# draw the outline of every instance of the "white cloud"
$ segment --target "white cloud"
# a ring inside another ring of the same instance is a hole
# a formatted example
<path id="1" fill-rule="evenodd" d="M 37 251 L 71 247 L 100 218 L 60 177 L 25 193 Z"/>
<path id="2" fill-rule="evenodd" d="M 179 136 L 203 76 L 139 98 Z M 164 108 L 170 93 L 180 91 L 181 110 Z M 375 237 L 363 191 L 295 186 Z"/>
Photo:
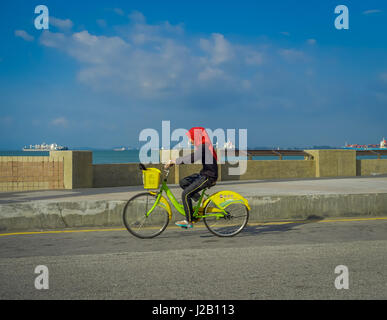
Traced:
<path id="1" fill-rule="evenodd" d="M 163 26 L 167 32 L 172 33 L 179 34 L 177 35 L 182 35 L 184 32 L 183 24 L 173 25 L 166 21 L 167 22 L 163 23 Z"/>
<path id="2" fill-rule="evenodd" d="M 312 39 L 308 39 L 307 42 L 309 45 L 315 45 L 317 43 L 316 39 L 310 38 Z"/>
<path id="3" fill-rule="evenodd" d="M 263 62 L 263 54 L 260 52 L 254 51 L 250 51 L 252 52 L 248 52 L 245 59 L 246 64 L 250 65 L 254 65 L 257 66 L 262 64 Z"/>
<path id="4" fill-rule="evenodd" d="M 97 19 L 96 21 L 99 26 L 103 28 L 105 28 L 107 26 L 107 22 L 103 19 Z"/>
<path id="5" fill-rule="evenodd" d="M 164 43 L 166 39 L 173 39 L 180 36 L 184 34 L 184 30 L 182 24 L 174 25 L 170 24 L 168 21 L 161 23 L 157 25 L 151 25 L 146 23 L 146 19 L 140 12 L 134 11 L 129 16 L 131 20 L 132 24 L 128 27 L 121 28 L 123 33 L 125 34 L 125 37 L 132 41 L 137 45 L 151 44 L 151 42 L 162 44 Z"/>
<path id="6" fill-rule="evenodd" d="M 364 16 L 365 15 L 368 15 L 378 13 L 384 12 L 382 10 L 378 9 L 372 9 L 370 10 L 363 11 Z"/>
<path id="7" fill-rule="evenodd" d="M 64 117 L 59 117 L 57 118 L 56 118 L 52 120 L 51 120 L 50 124 L 54 126 L 63 127 L 67 127 L 68 125 L 68 120 Z"/>
<path id="8" fill-rule="evenodd" d="M 50 25 L 52 25 L 62 30 L 67 30 L 72 28 L 73 26 L 73 22 L 69 19 L 61 19 L 51 16 L 50 15 L 49 21 Z"/>
<path id="9" fill-rule="evenodd" d="M 220 77 L 224 74 L 222 70 L 215 68 L 207 67 L 206 69 L 200 72 L 199 71 L 198 78 L 199 80 L 204 81 L 209 80 Z"/>
<path id="10" fill-rule="evenodd" d="M 202 49 L 210 54 L 211 60 L 214 64 L 220 64 L 229 61 L 233 56 L 233 49 L 229 42 L 226 40 L 222 34 L 213 33 L 210 39 L 200 39 L 200 46 Z"/>
<path id="11" fill-rule="evenodd" d="M 56 48 L 61 48 L 66 47 L 68 42 L 68 38 L 62 33 L 55 33 L 48 31 L 43 31 L 41 36 L 39 40 L 41 44 L 45 45 L 44 46 Z"/>
<path id="12" fill-rule="evenodd" d="M 285 60 L 293 62 L 299 60 L 303 60 L 305 59 L 305 55 L 302 51 L 294 49 L 281 49 L 280 48 L 279 53 Z"/>
<path id="13" fill-rule="evenodd" d="M 120 59 L 124 58 L 123 54 L 130 48 L 130 45 L 120 38 L 116 37 L 95 36 L 88 33 L 88 31 L 81 31 L 83 32 L 74 33 L 71 38 L 71 47 L 68 48 L 68 52 L 74 57 L 78 60 L 90 64 L 103 64 L 108 63 L 109 59 Z"/>
<path id="14" fill-rule="evenodd" d="M 303 52 L 296 49 L 282 49 L 271 45 L 259 44 L 246 45 L 233 42 L 220 33 L 215 33 L 199 38 L 185 34 L 182 24 L 173 25 L 168 22 L 163 22 L 156 24 L 147 24 L 141 13 L 135 13 L 136 17 L 129 25 L 117 27 L 117 36 L 101 36 L 92 34 L 88 31 L 65 33 L 47 31 L 43 32 L 39 40 L 42 45 L 59 50 L 74 58 L 78 62 L 79 68 L 76 79 L 82 84 L 87 86 L 98 92 L 107 92 L 120 96 L 136 104 L 145 101 L 159 104 L 170 101 L 201 106 L 211 102 L 216 105 L 229 104 L 238 99 L 263 106 L 267 107 L 282 101 L 290 101 L 288 96 L 295 93 L 287 85 L 293 73 L 286 74 L 286 68 L 277 68 L 280 56 L 296 65 L 300 63 L 304 70 L 308 66 Z M 277 100 L 272 97 L 278 96 Z"/>
<path id="15" fill-rule="evenodd" d="M 117 14 L 121 16 L 124 16 L 125 14 L 125 12 L 120 8 L 114 8 L 113 11 Z"/>
<path id="16" fill-rule="evenodd" d="M 132 21 L 133 23 L 144 24 L 146 23 L 146 19 L 144 15 L 141 12 L 137 11 L 132 11 L 128 16 Z"/>
<path id="17" fill-rule="evenodd" d="M 30 42 L 34 40 L 34 37 L 26 32 L 27 31 L 21 30 L 15 30 L 14 35 L 15 33 L 15 36 L 19 37 L 25 40 L 25 41 L 29 41 Z"/>
<path id="18" fill-rule="evenodd" d="M 279 33 L 286 36 L 290 36 L 290 33 L 288 32 L 281 32 Z"/>

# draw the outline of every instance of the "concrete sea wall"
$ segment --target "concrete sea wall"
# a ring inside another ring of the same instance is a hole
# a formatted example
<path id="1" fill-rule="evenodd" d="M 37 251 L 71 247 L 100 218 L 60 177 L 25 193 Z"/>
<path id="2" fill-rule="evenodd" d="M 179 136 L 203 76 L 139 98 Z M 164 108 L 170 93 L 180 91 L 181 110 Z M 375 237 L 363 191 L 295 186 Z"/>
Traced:
<path id="1" fill-rule="evenodd" d="M 92 151 L 52 151 L 48 157 L 0 157 L 0 192 L 54 189 L 100 188 L 107 187 L 142 185 L 142 175 L 136 163 L 112 164 L 92 164 Z M 304 150 L 309 156 L 304 160 L 246 160 L 246 170 L 240 174 L 232 174 L 237 165 L 228 163 L 219 164 L 219 181 L 274 179 L 295 179 L 329 177 L 369 176 L 387 174 L 387 159 L 356 160 L 356 150 Z M 174 166 L 176 167 L 171 168 L 168 183 L 178 183 L 180 179 L 200 170 L 200 164 Z M 163 151 L 162 160 L 167 160 L 171 155 Z M 161 164 L 154 164 L 147 167 L 163 168 Z"/>

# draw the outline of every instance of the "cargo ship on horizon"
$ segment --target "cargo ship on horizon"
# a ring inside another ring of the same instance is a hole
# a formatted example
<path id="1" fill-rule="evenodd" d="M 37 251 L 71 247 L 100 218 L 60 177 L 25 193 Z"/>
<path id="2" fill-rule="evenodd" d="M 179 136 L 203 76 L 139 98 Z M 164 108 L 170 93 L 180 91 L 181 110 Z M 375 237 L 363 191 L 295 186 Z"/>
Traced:
<path id="1" fill-rule="evenodd" d="M 29 147 L 25 146 L 26 147 L 22 148 L 22 151 L 61 151 L 68 150 L 68 147 L 58 145 L 55 143 L 51 144 L 47 144 L 43 142 L 42 144 L 30 145 Z"/>
<path id="2" fill-rule="evenodd" d="M 346 143 L 344 148 L 347 149 L 353 149 L 360 150 L 358 149 L 367 150 L 381 150 L 379 149 L 387 150 L 387 142 L 385 138 L 383 138 L 379 145 L 377 144 L 360 145 L 358 144 L 350 144 Z"/>

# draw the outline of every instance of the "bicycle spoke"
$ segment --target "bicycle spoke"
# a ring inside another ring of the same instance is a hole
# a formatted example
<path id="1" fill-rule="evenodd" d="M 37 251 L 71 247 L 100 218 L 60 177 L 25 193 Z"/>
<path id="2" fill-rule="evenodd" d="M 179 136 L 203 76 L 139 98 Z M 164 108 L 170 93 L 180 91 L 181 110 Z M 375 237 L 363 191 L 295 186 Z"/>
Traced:
<path id="1" fill-rule="evenodd" d="M 169 216 L 167 210 L 159 204 L 153 208 L 153 205 L 156 200 L 156 196 L 149 193 L 141 193 L 129 200 L 124 209 L 123 217 L 124 223 L 130 233 L 140 238 L 151 238 L 157 236 L 163 231 L 164 231 L 169 222 Z M 149 212 L 152 208 L 150 214 Z"/>
<path id="2" fill-rule="evenodd" d="M 228 206 L 225 210 L 228 214 L 220 218 L 215 215 L 208 213 L 206 218 L 203 219 L 208 229 L 213 233 L 218 236 L 225 237 L 233 236 L 237 234 L 244 228 L 247 223 L 249 214 L 248 210 L 244 204 L 238 203 L 233 203 Z M 205 209 L 205 212 L 213 212 L 216 205 L 210 201 Z"/>

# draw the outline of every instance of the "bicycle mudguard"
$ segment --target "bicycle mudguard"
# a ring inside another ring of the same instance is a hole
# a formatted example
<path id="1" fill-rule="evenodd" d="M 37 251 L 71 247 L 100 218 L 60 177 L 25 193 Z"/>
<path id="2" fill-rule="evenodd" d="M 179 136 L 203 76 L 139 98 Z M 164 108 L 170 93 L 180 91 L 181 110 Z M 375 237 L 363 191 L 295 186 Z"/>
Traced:
<path id="1" fill-rule="evenodd" d="M 172 218 L 172 212 L 171 207 L 168 201 L 162 196 L 161 195 L 159 201 L 158 205 L 159 205 L 165 209 L 167 210 L 169 216 L 169 220 L 173 219 Z M 148 192 L 152 195 L 157 195 L 157 193 L 155 192 L 150 192 L 152 191 Z"/>
<path id="2" fill-rule="evenodd" d="M 249 210 L 251 210 L 247 200 L 244 197 L 237 193 L 232 191 L 224 190 L 225 191 L 220 191 L 210 196 L 204 203 L 202 207 L 204 207 L 210 202 L 208 201 L 213 201 L 217 206 L 223 209 L 224 209 L 229 205 L 233 203 L 244 203 Z"/>

